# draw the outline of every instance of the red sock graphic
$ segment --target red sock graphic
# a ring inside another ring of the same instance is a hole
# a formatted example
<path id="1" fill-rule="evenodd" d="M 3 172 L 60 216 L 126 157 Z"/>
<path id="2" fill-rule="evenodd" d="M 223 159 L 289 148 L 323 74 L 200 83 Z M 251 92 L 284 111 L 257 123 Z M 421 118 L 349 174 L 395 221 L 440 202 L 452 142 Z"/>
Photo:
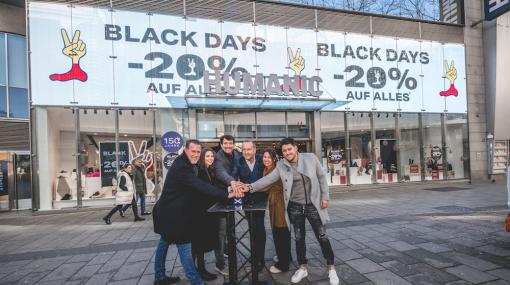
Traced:
<path id="1" fill-rule="evenodd" d="M 65 73 L 61 74 L 51 74 L 49 78 L 53 81 L 66 81 L 75 79 L 79 80 L 83 82 L 87 80 L 88 76 L 86 72 L 82 70 L 79 64 L 73 64 L 71 70 Z"/>
<path id="2" fill-rule="evenodd" d="M 302 90 L 302 80 L 300 77 L 298 80 L 298 84 L 299 90 Z M 282 83 L 280 86 L 281 91 L 286 91 L 284 90 L 284 86 Z"/>
<path id="3" fill-rule="evenodd" d="M 440 94 L 440 96 L 444 96 L 444 97 L 453 95 L 454 96 L 458 96 L 458 92 L 454 85 L 455 84 L 450 84 L 450 88 L 449 89 L 445 91 L 441 91 Z"/>

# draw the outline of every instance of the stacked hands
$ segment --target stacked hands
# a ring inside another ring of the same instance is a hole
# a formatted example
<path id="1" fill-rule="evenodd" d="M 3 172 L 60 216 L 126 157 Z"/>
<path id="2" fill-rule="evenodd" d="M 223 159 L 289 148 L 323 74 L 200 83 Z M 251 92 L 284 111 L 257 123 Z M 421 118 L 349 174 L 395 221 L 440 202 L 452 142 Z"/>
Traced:
<path id="1" fill-rule="evenodd" d="M 251 187 L 251 185 L 250 184 L 246 184 L 239 181 L 232 181 L 229 187 L 228 186 L 228 191 L 229 193 L 228 198 L 240 198 L 244 197 L 244 193 L 250 191 Z"/>

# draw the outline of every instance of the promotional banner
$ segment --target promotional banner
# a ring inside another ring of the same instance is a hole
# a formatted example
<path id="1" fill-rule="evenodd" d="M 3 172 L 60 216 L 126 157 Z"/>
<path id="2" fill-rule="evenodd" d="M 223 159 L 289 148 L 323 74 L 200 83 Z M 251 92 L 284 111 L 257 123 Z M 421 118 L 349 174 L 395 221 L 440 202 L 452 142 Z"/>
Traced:
<path id="1" fill-rule="evenodd" d="M 2 160 L 1 162 L 0 160 L 0 196 L 4 196 L 9 194 L 8 191 L 8 161 L 6 161 Z"/>
<path id="2" fill-rule="evenodd" d="M 466 95 L 465 49 L 463 45 L 349 33 L 259 25 L 163 15 L 84 7 L 30 2 L 30 19 L 31 75 L 33 105 L 60 105 L 142 107 L 154 106 L 163 108 L 186 107 L 190 98 L 214 97 L 218 99 L 243 98 L 247 100 L 266 98 L 331 102 L 319 106 L 324 110 L 427 112 L 466 113 Z M 299 108 L 299 104 L 288 104 L 289 109 Z"/>
<path id="3" fill-rule="evenodd" d="M 117 179 L 116 164 L 115 146 L 115 142 L 99 142 L 100 163 L 101 187 L 112 186 L 112 180 L 113 178 Z M 125 165 L 129 163 L 129 146 L 128 142 L 119 142 L 119 169 L 123 169 Z"/>

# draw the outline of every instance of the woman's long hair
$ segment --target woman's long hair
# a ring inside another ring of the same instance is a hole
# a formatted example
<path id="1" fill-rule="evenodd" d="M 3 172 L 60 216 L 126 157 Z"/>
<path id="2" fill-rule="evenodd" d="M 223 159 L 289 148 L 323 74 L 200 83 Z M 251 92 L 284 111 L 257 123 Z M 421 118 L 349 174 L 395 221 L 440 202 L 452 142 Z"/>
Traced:
<path id="1" fill-rule="evenodd" d="M 273 167 L 276 167 L 276 163 L 278 162 L 278 157 L 274 149 L 272 148 L 266 148 L 263 152 L 263 156 L 265 153 L 269 153 L 270 156 L 273 163 Z"/>
<path id="2" fill-rule="evenodd" d="M 213 156 L 217 155 L 216 154 L 214 150 L 208 147 L 206 147 L 202 149 L 201 154 L 199 160 L 199 165 L 208 175 L 210 180 L 213 181 L 215 177 L 214 165 L 214 161 L 213 164 L 209 167 L 207 167 L 205 161 L 205 156 L 207 153 L 208 152 L 212 152 Z"/>

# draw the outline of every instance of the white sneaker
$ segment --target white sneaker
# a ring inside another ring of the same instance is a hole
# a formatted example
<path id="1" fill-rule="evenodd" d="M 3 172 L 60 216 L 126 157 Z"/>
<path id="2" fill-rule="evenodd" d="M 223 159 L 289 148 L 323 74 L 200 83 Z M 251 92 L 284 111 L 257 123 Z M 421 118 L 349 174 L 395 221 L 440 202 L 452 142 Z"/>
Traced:
<path id="1" fill-rule="evenodd" d="M 305 269 L 301 268 L 299 268 L 294 274 L 291 278 L 291 282 L 294 283 L 298 283 L 304 278 L 308 276 L 308 272 L 306 268 Z"/>
<path id="2" fill-rule="evenodd" d="M 220 274 L 224 276 L 229 276 L 229 274 L 227 270 L 225 269 L 222 270 L 215 266 L 215 270 Z"/>
<path id="3" fill-rule="evenodd" d="M 270 267 L 269 271 L 274 274 L 277 274 L 283 272 L 283 271 L 279 269 L 275 266 L 274 265 Z"/>
<path id="4" fill-rule="evenodd" d="M 279 260 L 277 255 L 276 255 L 274 257 L 273 255 L 273 260 L 276 264 Z"/>
<path id="5" fill-rule="evenodd" d="M 336 271 L 334 270 L 329 270 L 329 276 L 330 284 L 333 285 L 338 285 L 339 283 L 339 278 Z"/>

